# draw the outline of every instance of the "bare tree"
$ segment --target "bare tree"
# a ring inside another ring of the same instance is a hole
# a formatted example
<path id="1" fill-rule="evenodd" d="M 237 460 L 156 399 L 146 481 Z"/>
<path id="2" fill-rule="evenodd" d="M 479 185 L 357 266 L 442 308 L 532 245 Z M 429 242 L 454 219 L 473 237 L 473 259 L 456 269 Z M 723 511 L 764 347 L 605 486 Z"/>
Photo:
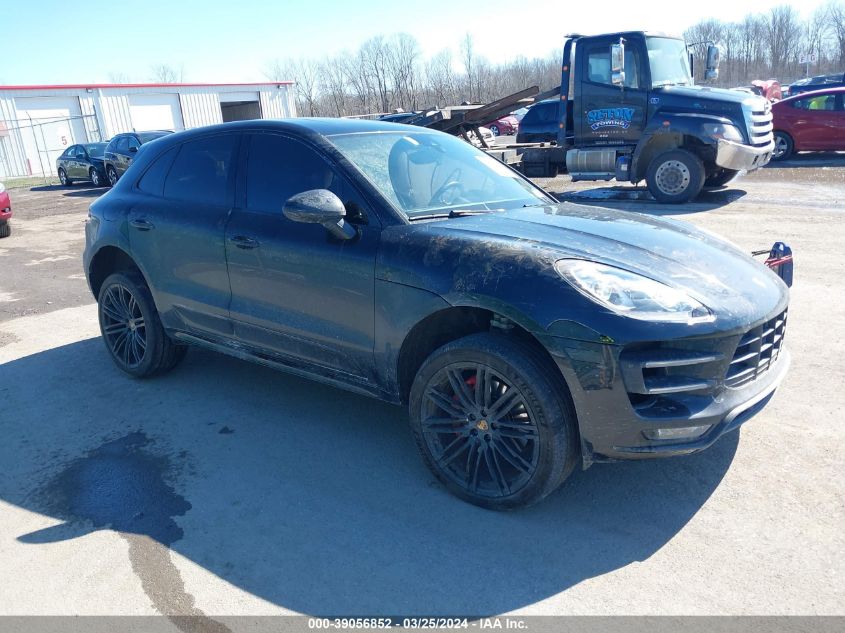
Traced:
<path id="1" fill-rule="evenodd" d="M 388 40 L 386 47 L 386 65 L 393 91 L 394 105 L 410 110 L 417 109 L 418 61 L 420 56 L 419 45 L 416 39 L 405 33 L 399 33 Z"/>
<path id="2" fill-rule="evenodd" d="M 445 106 L 456 101 L 456 90 L 451 51 L 445 48 L 433 56 L 426 65 L 426 80 L 427 88 L 430 93 L 429 97 L 431 104 L 438 106 Z"/>
<path id="3" fill-rule="evenodd" d="M 318 71 L 318 64 L 312 60 L 301 58 L 297 60 L 273 60 L 264 70 L 265 76 L 272 81 L 294 81 L 294 86 L 297 103 L 297 111 L 302 112 L 307 112 L 309 116 L 316 116 L 320 115 L 319 104 L 319 95 L 317 83 Z"/>
<path id="4" fill-rule="evenodd" d="M 464 67 L 467 89 L 468 93 L 466 98 L 472 102 L 476 93 L 474 90 L 477 84 L 476 75 L 474 47 L 474 40 L 471 33 L 467 32 L 460 44 L 462 60 Z"/>
<path id="5" fill-rule="evenodd" d="M 830 29 L 834 36 L 839 67 L 845 66 L 845 4 L 840 0 L 828 2 L 827 8 L 829 19 Z"/>
<path id="6" fill-rule="evenodd" d="M 124 72 L 120 71 L 109 71 L 107 76 L 109 83 L 116 84 L 123 84 L 132 83 L 132 81 L 128 75 Z"/>
<path id="7" fill-rule="evenodd" d="M 157 83 L 184 83 L 184 67 L 181 63 L 178 67 L 163 63 L 151 65 L 151 71 L 150 80 Z"/>

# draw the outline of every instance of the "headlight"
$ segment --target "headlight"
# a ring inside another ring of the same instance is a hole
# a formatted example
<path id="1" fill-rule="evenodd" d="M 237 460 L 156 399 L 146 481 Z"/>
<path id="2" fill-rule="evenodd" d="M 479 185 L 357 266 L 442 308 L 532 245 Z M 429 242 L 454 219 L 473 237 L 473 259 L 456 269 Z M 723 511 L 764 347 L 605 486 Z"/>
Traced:
<path id="1" fill-rule="evenodd" d="M 741 143 L 744 140 L 741 132 L 736 126 L 728 124 L 716 123 L 712 124 L 708 123 L 703 126 L 705 134 L 716 139 L 722 139 Z"/>
<path id="2" fill-rule="evenodd" d="M 619 314 L 641 320 L 671 322 L 701 322 L 713 320 L 714 316 L 708 308 L 682 291 L 646 277 L 618 268 L 583 260 L 565 259 L 556 262 L 555 270 L 576 289 L 594 301 Z"/>

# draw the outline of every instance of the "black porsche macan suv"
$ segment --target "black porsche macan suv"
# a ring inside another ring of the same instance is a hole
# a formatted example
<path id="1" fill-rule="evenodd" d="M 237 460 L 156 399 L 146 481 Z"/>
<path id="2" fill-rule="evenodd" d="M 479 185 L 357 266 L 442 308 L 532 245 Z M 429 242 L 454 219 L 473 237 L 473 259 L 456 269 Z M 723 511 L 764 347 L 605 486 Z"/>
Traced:
<path id="1" fill-rule="evenodd" d="M 299 374 L 408 407 L 412 429 L 424 460 L 447 488 L 471 503 L 498 509 L 534 503 L 556 489 L 576 466 L 599 461 L 691 453 L 705 448 L 766 405 L 788 368 L 788 355 L 783 346 L 789 290 L 774 273 L 733 246 L 684 223 L 598 208 L 560 204 L 516 172 L 458 138 L 425 129 L 377 121 L 298 119 L 230 123 L 171 135 L 146 148 L 113 189 L 91 205 L 86 227 L 85 272 L 98 303 L 101 334 L 117 366 L 141 378 L 171 370 L 193 344 Z"/>

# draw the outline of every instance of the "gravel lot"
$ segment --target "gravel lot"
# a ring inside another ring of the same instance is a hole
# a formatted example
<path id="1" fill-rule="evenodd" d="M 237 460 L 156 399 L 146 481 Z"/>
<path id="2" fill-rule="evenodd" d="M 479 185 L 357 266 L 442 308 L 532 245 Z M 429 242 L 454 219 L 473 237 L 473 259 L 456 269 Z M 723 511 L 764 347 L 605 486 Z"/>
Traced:
<path id="1" fill-rule="evenodd" d="M 173 374 L 147 381 L 133 381 L 115 370 L 98 338 L 95 309 L 81 270 L 82 231 L 87 205 L 104 190 L 75 186 L 11 190 L 14 212 L 12 237 L 0 241 L 0 465 L 0 614 L 187 614 L 206 616 L 292 613 L 348 615 L 405 614 L 845 614 L 845 368 L 845 256 L 845 155 L 805 156 L 745 177 L 680 208 L 656 205 L 641 188 L 604 183 L 571 183 L 567 176 L 538 182 L 564 199 L 680 218 L 720 234 L 750 251 L 783 238 L 795 248 L 797 260 L 787 341 L 793 355 L 793 367 L 777 396 L 762 414 L 703 454 L 670 460 L 602 465 L 575 474 L 562 489 L 539 506 L 510 514 L 489 513 L 456 500 L 437 484 L 416 455 L 404 410 L 197 349 Z"/>

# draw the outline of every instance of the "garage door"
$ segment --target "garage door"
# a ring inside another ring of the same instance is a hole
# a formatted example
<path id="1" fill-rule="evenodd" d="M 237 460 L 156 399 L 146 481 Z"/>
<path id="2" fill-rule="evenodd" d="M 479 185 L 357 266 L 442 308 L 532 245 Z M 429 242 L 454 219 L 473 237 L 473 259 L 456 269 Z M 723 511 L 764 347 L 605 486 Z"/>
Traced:
<path id="1" fill-rule="evenodd" d="M 134 131 L 163 130 L 171 130 L 176 131 L 185 129 L 178 94 L 141 94 L 129 96 L 130 115 Z"/>
<path id="2" fill-rule="evenodd" d="M 15 99 L 15 107 L 20 125 L 28 129 L 32 123 L 31 129 L 22 130 L 22 138 L 30 173 L 40 175 L 55 174 L 55 160 L 68 146 L 88 141 L 78 98 L 74 97 L 21 97 Z"/>

